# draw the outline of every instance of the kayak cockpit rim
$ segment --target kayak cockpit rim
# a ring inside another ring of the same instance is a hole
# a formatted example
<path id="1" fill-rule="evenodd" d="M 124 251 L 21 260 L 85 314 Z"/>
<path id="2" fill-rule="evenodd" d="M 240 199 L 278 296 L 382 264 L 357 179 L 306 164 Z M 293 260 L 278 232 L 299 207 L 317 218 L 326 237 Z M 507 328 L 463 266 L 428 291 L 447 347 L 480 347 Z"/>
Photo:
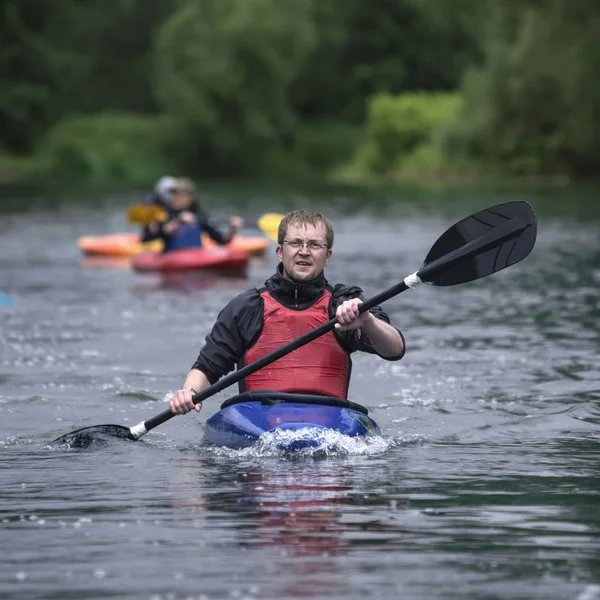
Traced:
<path id="1" fill-rule="evenodd" d="M 368 409 L 360 404 L 339 398 L 302 393 L 282 392 L 267 390 L 263 391 L 257 390 L 258 391 L 247 392 L 237 395 L 228 399 L 222 403 L 221 409 L 237 404 L 249 402 L 259 402 L 264 405 L 273 405 L 281 403 L 291 403 L 317 405 L 334 406 L 351 409 L 362 413 L 368 416 Z"/>

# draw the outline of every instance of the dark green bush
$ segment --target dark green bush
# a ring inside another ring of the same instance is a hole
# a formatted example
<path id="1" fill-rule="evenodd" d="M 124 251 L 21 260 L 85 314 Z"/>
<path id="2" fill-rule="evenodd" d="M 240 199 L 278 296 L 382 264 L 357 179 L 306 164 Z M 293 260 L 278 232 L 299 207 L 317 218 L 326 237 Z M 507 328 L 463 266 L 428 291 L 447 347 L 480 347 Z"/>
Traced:
<path id="1" fill-rule="evenodd" d="M 402 169 L 402 162 L 414 152 L 419 146 L 431 143 L 436 132 L 453 121 L 460 107 L 460 96 L 452 93 L 411 93 L 398 96 L 392 96 L 388 94 L 379 94 L 370 99 L 364 139 L 355 156 L 354 167 L 359 175 L 376 175 L 389 174 Z"/>
<path id="2" fill-rule="evenodd" d="M 104 113 L 67 118 L 60 122 L 45 135 L 38 147 L 35 158 L 37 174 L 89 180 L 93 182 L 116 181 L 143 182 L 152 181 L 158 176 L 176 169 L 175 156 L 169 149 L 174 143 L 168 141 L 175 122 L 167 117 L 156 117 L 122 113 Z"/>
<path id="3" fill-rule="evenodd" d="M 600 15 L 596 3 L 589 0 L 552 0 L 542 6 L 526 5 L 516 11 L 500 4 L 495 14 L 491 15 L 486 27 L 486 53 L 484 66 L 471 69 L 464 78 L 462 89 L 465 104 L 457 125 L 449 134 L 448 143 L 454 152 L 481 158 L 503 171 L 519 175 L 566 175 L 578 177 L 596 173 L 600 167 L 600 47 Z"/>

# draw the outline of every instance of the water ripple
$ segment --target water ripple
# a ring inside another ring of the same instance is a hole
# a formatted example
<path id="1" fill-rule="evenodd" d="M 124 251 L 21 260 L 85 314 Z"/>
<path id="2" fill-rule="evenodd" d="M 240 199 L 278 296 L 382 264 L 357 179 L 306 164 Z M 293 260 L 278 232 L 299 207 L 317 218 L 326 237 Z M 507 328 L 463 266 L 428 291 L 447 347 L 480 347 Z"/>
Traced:
<path id="1" fill-rule="evenodd" d="M 417 287 L 390 300 L 384 307 L 406 335 L 408 352 L 399 364 L 367 355 L 354 356 L 350 398 L 364 404 L 382 428 L 382 436 L 356 440 L 328 432 L 319 447 L 292 455 L 281 451 L 272 435 L 246 450 L 218 449 L 205 444 L 202 424 L 234 390 L 226 390 L 205 402 L 203 412 L 171 420 L 134 443 L 115 440 L 93 451 L 50 450 L 49 441 L 79 427 L 109 422 L 130 426 L 165 409 L 169 393 L 178 388 L 224 303 L 244 289 L 262 284 L 275 266 L 274 254 L 252 264 L 247 279 L 204 279 L 182 285 L 132 273 L 126 268 L 98 268 L 81 262 L 74 237 L 89 233 L 107 233 L 127 226 L 119 209 L 95 208 L 8 216 L 0 241 L 2 288 L 16 302 L 0 312 L 0 528 L 0 585 L 6 597 L 41 598 L 121 597 L 134 598 L 365 598 L 506 598 L 595 600 L 599 595 L 600 370 L 598 366 L 600 258 L 594 224 L 541 223 L 537 246 L 526 262 L 484 280 L 451 288 Z M 443 214 L 423 215 L 417 211 L 385 218 L 340 215 L 333 260 L 326 270 L 330 281 L 360 282 L 369 297 L 417 270 L 433 241 L 449 225 Z"/>

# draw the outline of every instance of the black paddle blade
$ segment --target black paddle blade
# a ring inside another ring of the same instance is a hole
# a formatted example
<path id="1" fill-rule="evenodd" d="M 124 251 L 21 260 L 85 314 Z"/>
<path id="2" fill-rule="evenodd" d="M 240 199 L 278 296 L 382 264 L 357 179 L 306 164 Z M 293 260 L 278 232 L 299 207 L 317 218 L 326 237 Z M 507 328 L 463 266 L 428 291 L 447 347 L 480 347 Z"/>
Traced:
<path id="1" fill-rule="evenodd" d="M 92 426 L 80 429 L 60 437 L 47 445 L 54 448 L 57 447 L 83 449 L 89 448 L 91 446 L 106 445 L 110 440 L 119 439 L 135 441 L 136 438 L 132 435 L 129 428 L 123 426 L 110 424 L 108 425 L 102 425 Z"/>
<path id="2" fill-rule="evenodd" d="M 432 247 L 419 274 L 422 281 L 438 286 L 451 286 L 475 280 L 487 276 L 519 262 L 529 255 L 534 246 L 537 232 L 537 219 L 531 205 L 523 201 L 513 201 L 488 208 L 461 220 L 443 234 Z"/>

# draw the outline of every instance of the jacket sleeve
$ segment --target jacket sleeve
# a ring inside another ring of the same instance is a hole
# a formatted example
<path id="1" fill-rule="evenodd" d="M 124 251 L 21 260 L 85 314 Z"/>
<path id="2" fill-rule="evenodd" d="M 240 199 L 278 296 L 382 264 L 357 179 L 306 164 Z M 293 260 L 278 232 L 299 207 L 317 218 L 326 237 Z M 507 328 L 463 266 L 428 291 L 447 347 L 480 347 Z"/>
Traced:
<path id="1" fill-rule="evenodd" d="M 212 385 L 235 368 L 245 352 L 259 335 L 263 324 L 263 315 L 262 300 L 257 290 L 253 289 L 239 295 L 222 309 L 211 331 L 206 338 L 206 343 L 201 349 L 192 369 L 197 369 L 203 372 Z"/>
<path id="2" fill-rule="evenodd" d="M 160 231 L 158 227 L 153 232 L 149 226 L 145 226 L 142 230 L 141 235 L 141 242 L 143 243 L 156 240 L 156 239 L 160 239 Z"/>
<path id="3" fill-rule="evenodd" d="M 202 228 L 209 236 L 212 239 L 220 245 L 224 245 L 230 242 L 233 237 L 229 234 L 224 234 L 217 228 L 210 223 L 209 219 L 203 216 L 200 216 L 199 223 Z"/>
<path id="4" fill-rule="evenodd" d="M 400 355 L 395 357 L 386 357 L 382 356 L 376 351 L 367 335 L 363 333 L 359 329 L 354 331 L 334 332 L 337 338 L 345 349 L 349 352 L 360 351 L 378 355 L 385 360 L 392 361 L 400 360 L 403 356 L 404 352 Z M 334 287 L 330 309 L 330 318 L 334 318 L 338 306 L 345 301 L 354 298 L 359 298 L 364 301 L 364 294 L 361 288 L 357 286 L 346 286 L 342 284 L 338 284 Z M 391 324 L 388 316 L 379 305 L 369 310 L 373 316 L 389 324 Z M 394 327 L 399 333 L 405 347 L 403 334 L 398 328 Z"/>

